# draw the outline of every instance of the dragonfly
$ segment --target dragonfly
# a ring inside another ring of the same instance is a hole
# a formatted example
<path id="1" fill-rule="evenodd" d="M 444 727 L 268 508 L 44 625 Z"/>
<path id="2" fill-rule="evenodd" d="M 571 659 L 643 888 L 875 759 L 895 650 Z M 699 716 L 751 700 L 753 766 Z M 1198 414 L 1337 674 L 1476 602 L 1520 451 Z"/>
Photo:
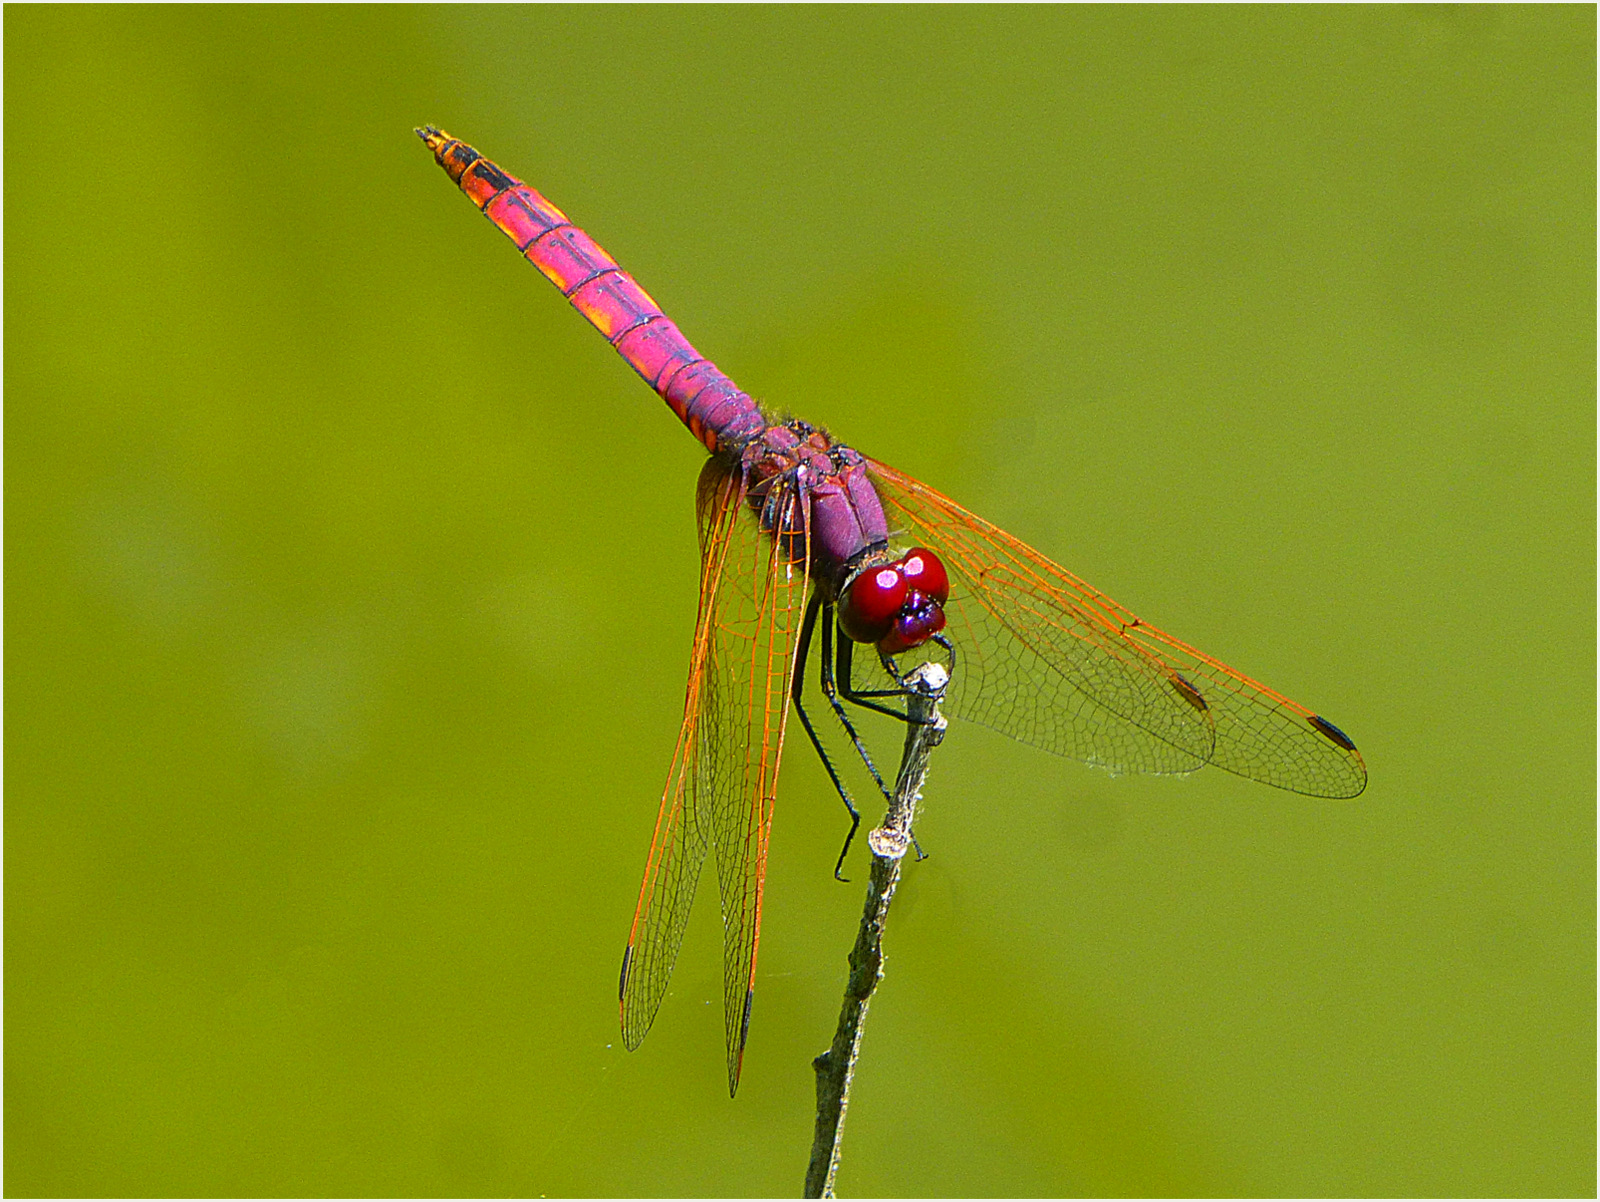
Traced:
<path id="1" fill-rule="evenodd" d="M 1187 774 L 1207 765 L 1312 798 L 1351 798 L 1364 791 L 1368 773 L 1353 741 L 1329 720 L 1152 626 L 1031 547 L 920 481 L 860 452 L 806 421 L 771 416 L 693 346 L 638 283 L 545 197 L 458 139 L 429 125 L 416 131 L 457 186 L 605 338 L 709 452 L 695 491 L 700 557 L 699 599 L 684 708 L 618 982 L 622 1035 L 629 1050 L 639 1047 L 664 999 L 708 852 L 715 851 L 723 928 L 724 1019 L 729 1095 L 737 1092 L 749 1031 L 769 842 L 788 717 L 795 712 L 857 829 L 860 812 L 825 748 L 801 689 L 813 643 L 819 642 L 819 691 L 880 789 L 887 793 L 845 703 L 908 720 L 893 701 L 913 688 L 894 657 L 928 646 L 949 661 L 946 711 L 1046 751 L 1121 773 Z M 857 645 L 875 654 L 862 684 L 855 679 Z"/>

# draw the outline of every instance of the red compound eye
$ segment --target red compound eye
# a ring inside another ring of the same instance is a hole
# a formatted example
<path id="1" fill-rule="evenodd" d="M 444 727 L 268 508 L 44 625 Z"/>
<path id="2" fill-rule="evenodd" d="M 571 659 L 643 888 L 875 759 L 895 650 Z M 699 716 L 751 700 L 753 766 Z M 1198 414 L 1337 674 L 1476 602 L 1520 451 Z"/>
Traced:
<path id="1" fill-rule="evenodd" d="M 897 565 L 870 568 L 858 575 L 845 591 L 838 604 L 839 625 L 852 640 L 864 643 L 876 643 L 888 633 L 906 598 L 907 584 Z"/>
<path id="2" fill-rule="evenodd" d="M 919 591 L 932 598 L 941 606 L 949 599 L 949 585 L 947 572 L 939 558 L 932 551 L 918 547 L 908 552 L 898 566 L 909 588 Z"/>

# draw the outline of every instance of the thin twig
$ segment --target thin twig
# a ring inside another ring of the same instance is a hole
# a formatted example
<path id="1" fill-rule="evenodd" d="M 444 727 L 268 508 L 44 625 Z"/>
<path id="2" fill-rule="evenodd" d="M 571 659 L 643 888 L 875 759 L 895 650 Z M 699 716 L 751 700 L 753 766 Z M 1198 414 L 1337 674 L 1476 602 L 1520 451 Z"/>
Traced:
<path id="1" fill-rule="evenodd" d="M 833 1198 L 843 1127 L 869 1000 L 883 974 L 882 934 L 899 876 L 900 862 L 911 843 L 911 830 L 932 750 L 943 738 L 947 722 L 937 709 L 949 677 L 941 664 L 926 662 L 905 678 L 915 687 L 908 699 L 908 724 L 902 760 L 892 802 L 883 826 L 867 837 L 873 853 L 867 897 L 854 947 L 848 958 L 850 969 L 838 1025 L 830 1048 L 812 1061 L 816 1076 L 817 1103 L 814 1138 L 805 1184 L 805 1198 Z"/>

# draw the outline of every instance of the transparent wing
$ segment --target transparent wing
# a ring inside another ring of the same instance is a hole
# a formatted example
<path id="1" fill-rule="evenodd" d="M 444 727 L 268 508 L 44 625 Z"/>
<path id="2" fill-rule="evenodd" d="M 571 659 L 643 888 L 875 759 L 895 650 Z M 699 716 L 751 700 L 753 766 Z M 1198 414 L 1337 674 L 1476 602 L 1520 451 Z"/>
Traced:
<path id="1" fill-rule="evenodd" d="M 795 489 L 775 485 L 763 504 L 764 519 L 759 524 L 747 508 L 730 530 L 726 582 L 712 637 L 700 772 L 711 796 L 724 934 L 725 1027 L 730 1093 L 737 1088 L 750 1015 L 767 853 L 797 646 L 805 609 L 809 559 L 807 499 Z M 792 532 L 775 538 L 762 527 Z"/>
<path id="2" fill-rule="evenodd" d="M 911 477 L 868 460 L 892 530 L 904 530 L 907 542 L 924 544 L 943 558 L 952 580 L 947 629 L 961 653 L 948 707 L 953 713 L 1049 751 L 1121 772 L 1189 772 L 1207 763 L 1276 787 L 1315 796 L 1352 798 L 1366 787 L 1365 764 L 1351 741 L 1323 718 L 1156 629 L 1022 542 Z"/>
<path id="3" fill-rule="evenodd" d="M 636 1049 L 652 1025 L 677 957 L 713 829 L 709 795 L 698 785 L 697 770 L 702 758 L 703 715 L 717 606 L 725 583 L 731 531 L 741 515 L 738 482 L 724 474 L 714 481 L 703 471 L 696 500 L 701 556 L 699 605 L 688 676 L 683 721 L 670 768 L 621 973 L 620 992 L 622 1031 L 626 1047 Z"/>
<path id="4" fill-rule="evenodd" d="M 739 469 L 713 458 L 702 472 L 697 495 L 702 557 L 701 597 L 682 727 L 669 775 L 622 973 L 620 993 L 624 1042 L 635 1048 L 649 1028 L 670 979 L 707 849 L 715 847 L 724 934 L 724 1002 L 730 1093 L 737 1088 L 750 1015 L 766 859 L 796 648 L 806 600 L 808 551 L 806 498 L 797 491 L 775 483 L 769 494 L 751 499 Z"/>

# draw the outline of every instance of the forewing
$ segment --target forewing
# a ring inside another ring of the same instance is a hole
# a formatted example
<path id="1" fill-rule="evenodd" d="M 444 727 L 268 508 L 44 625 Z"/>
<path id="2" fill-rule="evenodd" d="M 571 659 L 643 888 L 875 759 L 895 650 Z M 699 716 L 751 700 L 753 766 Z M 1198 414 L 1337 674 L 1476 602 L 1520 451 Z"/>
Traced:
<path id="1" fill-rule="evenodd" d="M 713 830 L 712 799 L 704 775 L 707 728 L 717 726 L 708 675 L 720 607 L 725 600 L 731 533 L 743 519 L 741 482 L 711 460 L 702 474 L 696 498 L 701 558 L 699 605 L 688 676 L 683 720 L 663 796 L 633 924 L 623 962 L 620 984 L 621 1023 L 625 1046 L 636 1049 L 651 1026 L 674 967 Z"/>
<path id="2" fill-rule="evenodd" d="M 946 606 L 947 631 L 961 653 L 947 699 L 947 710 L 1032 745 L 1118 772 L 1185 773 L 1202 767 L 1211 758 L 1215 735 L 1209 713 L 1185 699 L 1162 664 L 1125 636 L 1109 601 L 1019 541 L 902 472 L 868 461 L 892 531 L 903 531 L 906 542 L 925 545 L 939 554 L 951 576 L 951 596 Z"/>
<path id="3" fill-rule="evenodd" d="M 1217 736 L 1211 764 L 1246 778 L 1306 795 L 1330 798 L 1352 798 L 1366 788 L 1367 775 L 1362 756 L 1344 733 L 1317 714 L 1136 618 L 1128 634 L 1155 656 L 1173 667 L 1204 701 L 1214 719 Z"/>
<path id="4" fill-rule="evenodd" d="M 950 633 L 962 654 L 952 686 L 950 711 L 1036 746 L 1118 771 L 1186 772 L 1210 762 L 1242 776 L 1296 792 L 1329 797 L 1353 797 L 1365 787 L 1365 765 L 1349 740 L 1322 718 L 1154 628 L 1025 544 L 922 483 L 881 463 L 868 461 L 892 529 L 904 530 L 907 542 L 924 544 L 943 558 L 952 578 L 952 595 L 946 610 Z"/>
<path id="5" fill-rule="evenodd" d="M 752 1000 L 766 860 L 797 645 L 806 603 L 809 515 L 806 495 L 779 479 L 762 501 L 760 521 L 749 505 L 729 527 L 723 586 L 713 616 L 697 773 L 703 808 L 709 802 L 713 844 L 716 850 L 724 932 L 725 1025 L 730 1093 L 737 1089 Z"/>

